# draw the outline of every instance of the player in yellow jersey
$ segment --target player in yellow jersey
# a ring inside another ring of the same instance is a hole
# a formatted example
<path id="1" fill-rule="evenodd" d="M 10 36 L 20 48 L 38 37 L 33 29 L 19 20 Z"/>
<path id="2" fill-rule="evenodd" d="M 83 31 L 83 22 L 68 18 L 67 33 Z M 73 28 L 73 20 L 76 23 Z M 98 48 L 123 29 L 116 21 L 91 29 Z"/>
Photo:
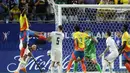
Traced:
<path id="1" fill-rule="evenodd" d="M 71 66 L 74 60 L 76 62 L 81 61 L 82 71 L 83 69 L 84 73 L 86 73 L 86 67 L 84 63 L 84 54 L 85 42 L 85 38 L 89 37 L 88 36 L 87 34 L 80 32 L 80 28 L 77 26 L 75 26 L 75 32 L 73 33 L 74 45 L 74 52 L 72 54 L 72 58 L 71 58 L 67 67 L 67 73 L 70 71 Z"/>
<path id="2" fill-rule="evenodd" d="M 19 24 L 20 22 L 20 46 L 22 43 L 22 48 L 20 48 L 20 58 L 22 58 L 24 54 L 25 50 L 27 47 L 29 40 L 29 36 L 35 36 L 39 38 L 40 39 L 45 40 L 45 38 L 42 34 L 41 32 L 37 32 L 35 31 L 29 30 L 29 22 L 26 15 L 26 10 L 28 9 L 24 9 L 20 15 Z"/>
<path id="3" fill-rule="evenodd" d="M 123 29 L 122 42 L 122 47 L 123 48 L 119 49 L 119 53 L 122 54 L 123 54 L 123 59 L 122 57 L 123 63 L 129 72 L 130 72 L 130 34 L 128 32 L 128 25 L 124 25 Z"/>

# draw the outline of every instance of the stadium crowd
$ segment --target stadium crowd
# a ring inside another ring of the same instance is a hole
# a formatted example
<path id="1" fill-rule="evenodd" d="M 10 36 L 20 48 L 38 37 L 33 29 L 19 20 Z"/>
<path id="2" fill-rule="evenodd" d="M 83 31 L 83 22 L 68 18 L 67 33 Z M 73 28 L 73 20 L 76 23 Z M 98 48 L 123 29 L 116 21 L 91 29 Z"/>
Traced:
<path id="1" fill-rule="evenodd" d="M 52 6 L 52 4 L 48 2 L 51 0 L 0 0 L 0 21 L 17 21 L 19 20 L 19 16 L 21 12 L 21 10 L 24 10 L 22 9 L 27 8 L 27 13 L 28 13 L 27 15 L 29 20 L 37 21 L 37 20 L 41 21 L 46 20 L 54 20 L 54 12 Z M 129 0 L 109 0 L 109 3 L 108 0 L 54 0 L 56 4 L 129 4 Z"/>

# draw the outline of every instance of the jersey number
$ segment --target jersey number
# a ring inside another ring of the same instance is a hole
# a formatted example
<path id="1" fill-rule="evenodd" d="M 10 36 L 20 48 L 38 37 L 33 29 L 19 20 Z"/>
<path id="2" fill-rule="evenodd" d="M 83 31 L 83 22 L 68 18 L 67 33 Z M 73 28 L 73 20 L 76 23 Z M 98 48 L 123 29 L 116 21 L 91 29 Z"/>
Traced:
<path id="1" fill-rule="evenodd" d="M 60 37 L 57 37 L 57 38 L 56 42 L 57 40 L 56 44 L 59 45 L 59 41 Z"/>

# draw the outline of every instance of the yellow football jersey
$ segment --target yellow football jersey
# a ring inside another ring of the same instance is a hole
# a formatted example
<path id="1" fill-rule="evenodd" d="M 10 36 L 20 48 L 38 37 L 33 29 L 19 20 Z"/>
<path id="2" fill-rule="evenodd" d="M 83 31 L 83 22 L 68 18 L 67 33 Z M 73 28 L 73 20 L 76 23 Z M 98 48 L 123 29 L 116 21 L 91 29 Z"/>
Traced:
<path id="1" fill-rule="evenodd" d="M 21 13 L 19 21 L 20 23 L 20 31 L 28 30 L 29 29 L 29 25 L 28 20 L 26 15 L 25 13 L 23 17 Z"/>
<path id="2" fill-rule="evenodd" d="M 74 33 L 73 34 L 73 39 L 76 39 L 77 41 L 77 45 L 79 46 L 75 47 L 75 50 L 80 50 L 85 48 L 85 38 L 89 37 L 88 36 L 88 34 L 81 32 L 76 32 Z"/>
<path id="3" fill-rule="evenodd" d="M 123 46 L 123 42 L 126 41 L 126 45 L 124 50 L 127 52 L 130 51 L 130 36 L 128 32 L 124 32 L 123 36 L 122 37 L 122 44 Z"/>

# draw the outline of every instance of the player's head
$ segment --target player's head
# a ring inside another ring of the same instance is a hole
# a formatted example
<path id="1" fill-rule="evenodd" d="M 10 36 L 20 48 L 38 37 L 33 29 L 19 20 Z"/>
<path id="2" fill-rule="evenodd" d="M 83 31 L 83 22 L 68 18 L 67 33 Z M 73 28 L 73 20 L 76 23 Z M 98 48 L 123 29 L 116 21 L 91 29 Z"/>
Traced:
<path id="1" fill-rule="evenodd" d="M 27 8 L 23 8 L 22 10 L 21 8 L 21 13 L 24 14 L 28 13 L 27 12 Z"/>
<path id="2" fill-rule="evenodd" d="M 106 36 L 106 38 L 111 36 L 111 32 L 109 31 L 107 31 Z"/>
<path id="3" fill-rule="evenodd" d="M 31 47 L 32 50 L 35 51 L 37 47 L 34 43 Z"/>
<path id="4" fill-rule="evenodd" d="M 123 32 L 127 31 L 128 29 L 128 25 L 124 24 L 122 31 Z"/>
<path id="5" fill-rule="evenodd" d="M 80 31 L 80 27 L 76 25 L 74 28 L 75 31 Z"/>
<path id="6" fill-rule="evenodd" d="M 58 27 L 58 31 L 62 31 L 62 25 L 59 25 Z"/>
<path id="7" fill-rule="evenodd" d="M 117 31 L 116 34 L 116 36 L 120 38 L 122 35 L 123 34 L 119 31 Z"/>

